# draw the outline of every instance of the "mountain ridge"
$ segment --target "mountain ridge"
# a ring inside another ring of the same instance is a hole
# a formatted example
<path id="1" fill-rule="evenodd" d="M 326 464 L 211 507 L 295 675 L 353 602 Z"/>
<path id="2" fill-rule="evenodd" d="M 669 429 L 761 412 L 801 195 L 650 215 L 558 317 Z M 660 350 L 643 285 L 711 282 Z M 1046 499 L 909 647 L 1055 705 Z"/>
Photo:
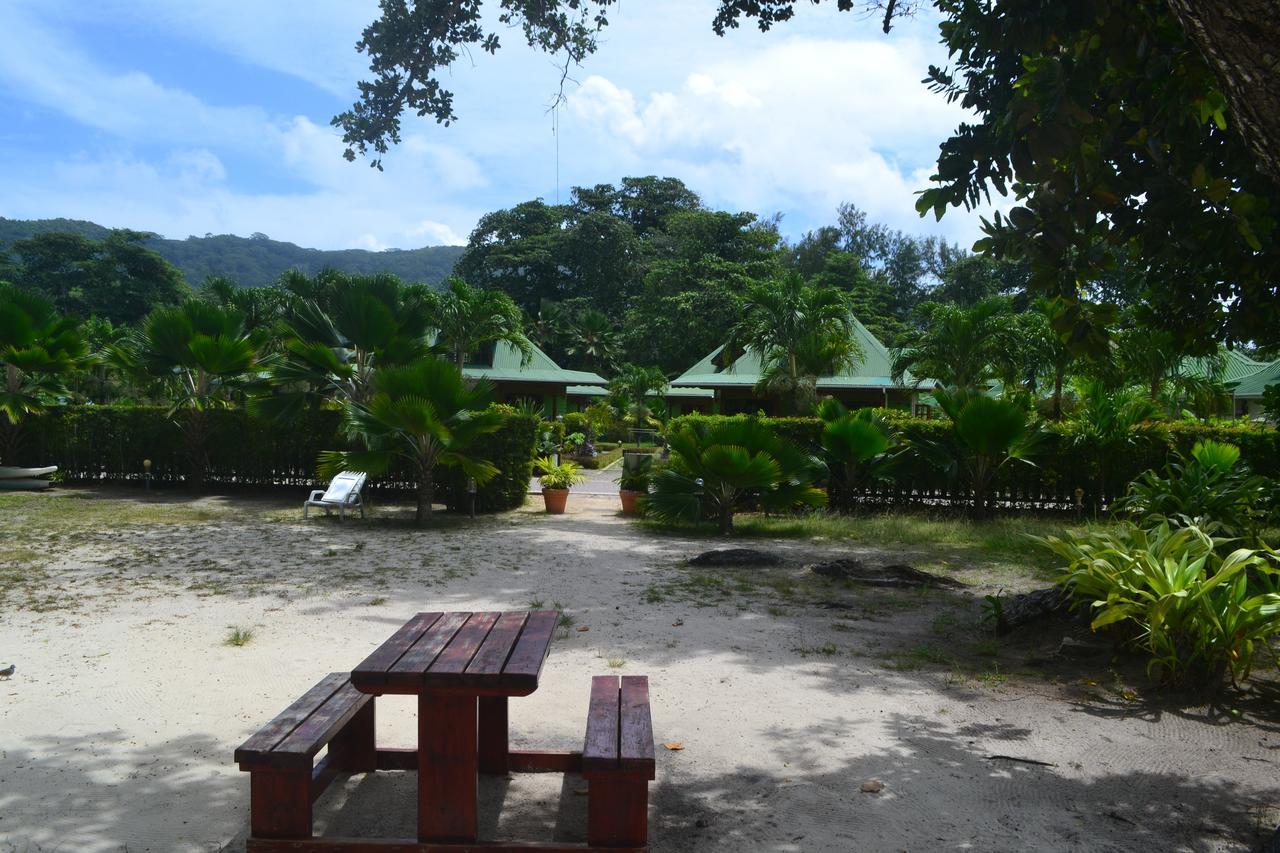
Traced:
<path id="1" fill-rule="evenodd" d="M 190 236 L 182 240 L 165 238 L 153 232 L 139 231 L 150 236 L 144 244 L 181 270 L 188 283 L 196 287 L 210 275 L 225 276 L 244 288 L 268 285 L 284 272 L 294 268 L 312 276 L 326 267 L 347 272 L 366 274 L 388 271 L 408 281 L 439 284 L 450 274 L 464 246 L 431 246 L 412 249 L 391 249 L 378 252 L 362 249 L 328 250 L 301 247 L 291 242 L 279 241 L 257 233 L 248 237 L 225 235 Z M 6 250 L 15 241 L 42 233 L 59 232 L 76 233 L 94 240 L 103 240 L 112 229 L 90 221 L 64 218 L 25 220 L 0 217 L 0 251 Z"/>

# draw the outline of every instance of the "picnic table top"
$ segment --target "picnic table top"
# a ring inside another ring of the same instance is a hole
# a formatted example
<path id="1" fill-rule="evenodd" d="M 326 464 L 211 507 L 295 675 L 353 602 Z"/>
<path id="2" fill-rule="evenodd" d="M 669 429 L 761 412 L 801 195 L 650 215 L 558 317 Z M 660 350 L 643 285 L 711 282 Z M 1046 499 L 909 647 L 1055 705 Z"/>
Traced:
<path id="1" fill-rule="evenodd" d="M 497 612 L 427 612 L 416 614 L 351 672 L 351 683 L 360 692 L 376 694 L 419 694 L 430 691 L 452 691 L 482 695 L 523 696 L 535 691 L 559 616 L 553 610 Z"/>

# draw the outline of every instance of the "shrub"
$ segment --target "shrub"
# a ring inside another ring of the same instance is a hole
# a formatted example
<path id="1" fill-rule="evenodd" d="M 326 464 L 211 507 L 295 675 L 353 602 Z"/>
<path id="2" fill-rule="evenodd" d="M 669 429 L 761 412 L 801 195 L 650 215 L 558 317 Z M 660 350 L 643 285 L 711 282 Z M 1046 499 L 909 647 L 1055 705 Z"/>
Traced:
<path id="1" fill-rule="evenodd" d="M 714 424 L 692 423 L 667 437 L 672 454 L 670 464 L 653 476 L 653 487 L 643 506 L 661 521 L 696 521 L 706 516 L 716 517 L 721 534 L 731 533 L 734 513 L 745 506 L 759 506 L 765 509 L 780 510 L 803 506 L 825 506 L 827 496 L 812 484 L 826 474 L 821 460 L 779 437 L 769 426 L 754 419 L 722 421 Z"/>
<path id="2" fill-rule="evenodd" d="M 1206 439 L 1194 444 L 1190 457 L 1166 466 L 1164 476 L 1152 471 L 1145 472 L 1130 484 L 1128 494 L 1116 503 L 1116 510 L 1132 515 L 1140 526 L 1148 527 L 1163 521 L 1176 526 L 1194 525 L 1217 525 L 1225 535 L 1256 537 L 1258 528 L 1266 513 L 1271 488 L 1265 478 L 1248 474 L 1239 463 L 1240 449 L 1233 445 Z"/>
<path id="3" fill-rule="evenodd" d="M 560 423 L 562 429 L 562 433 L 583 433 L 588 435 L 592 435 L 592 425 L 587 415 L 581 412 L 571 412 L 564 414 Z"/>
<path id="4" fill-rule="evenodd" d="M 1222 556 L 1222 543 L 1197 526 L 1175 528 L 1164 522 L 1150 531 L 1128 524 L 1109 532 L 1097 531 L 1071 538 L 1047 537 L 1040 540 L 1068 562 L 1067 571 L 1061 580 L 1075 601 L 1092 609 L 1094 631 L 1114 625 L 1131 627 L 1130 642 L 1150 656 L 1148 671 L 1170 685 L 1219 687 L 1225 674 L 1236 685 L 1249 677 L 1256 655 L 1280 629 L 1280 585 L 1273 551 L 1241 548 Z"/>

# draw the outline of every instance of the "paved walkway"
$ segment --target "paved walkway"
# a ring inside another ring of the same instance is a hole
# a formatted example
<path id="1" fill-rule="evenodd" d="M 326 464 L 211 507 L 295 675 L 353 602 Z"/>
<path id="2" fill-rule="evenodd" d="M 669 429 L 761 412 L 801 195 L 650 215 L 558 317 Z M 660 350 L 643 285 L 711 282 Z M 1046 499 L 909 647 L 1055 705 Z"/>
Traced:
<path id="1" fill-rule="evenodd" d="M 582 472 L 586 478 L 586 482 L 572 487 L 572 493 L 576 495 L 616 495 L 619 489 L 616 479 L 621 471 L 621 460 L 620 460 L 603 469 L 593 470 L 586 470 Z M 536 494 L 541 493 L 541 488 L 536 477 L 530 480 L 529 493 Z"/>

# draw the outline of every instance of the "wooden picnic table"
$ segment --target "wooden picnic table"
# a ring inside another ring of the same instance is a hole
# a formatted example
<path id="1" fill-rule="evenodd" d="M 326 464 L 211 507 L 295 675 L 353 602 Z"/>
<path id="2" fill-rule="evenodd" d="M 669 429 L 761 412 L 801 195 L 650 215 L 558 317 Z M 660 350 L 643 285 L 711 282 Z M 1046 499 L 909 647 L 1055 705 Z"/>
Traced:
<path id="1" fill-rule="evenodd" d="M 477 773 L 504 774 L 510 771 L 564 771 L 581 769 L 581 754 L 510 750 L 508 743 L 508 697 L 529 695 L 536 690 L 559 616 L 554 610 L 498 612 L 432 612 L 416 614 L 351 672 L 351 685 L 359 692 L 371 694 L 418 695 L 418 839 L 423 842 L 475 842 L 477 834 Z"/>

